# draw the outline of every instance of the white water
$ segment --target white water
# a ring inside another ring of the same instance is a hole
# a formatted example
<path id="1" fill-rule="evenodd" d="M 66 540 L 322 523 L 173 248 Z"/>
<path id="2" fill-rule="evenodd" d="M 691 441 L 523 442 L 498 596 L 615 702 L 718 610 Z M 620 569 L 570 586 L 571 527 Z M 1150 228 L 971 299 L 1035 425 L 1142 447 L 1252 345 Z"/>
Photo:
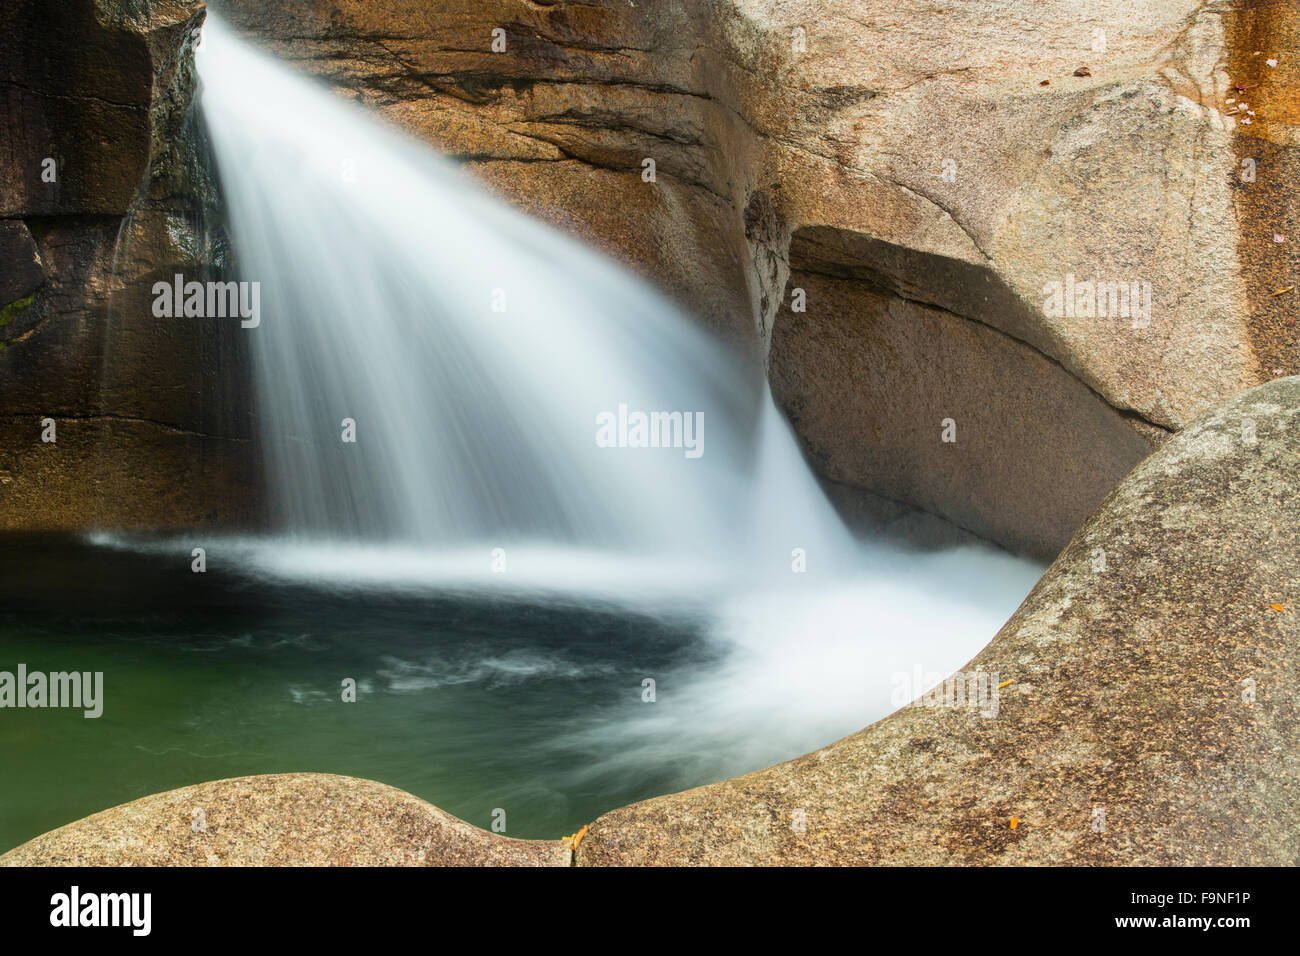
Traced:
<path id="1" fill-rule="evenodd" d="M 208 25 L 200 61 L 204 108 L 244 279 L 260 282 L 263 323 L 254 333 L 259 399 L 277 505 L 287 531 L 444 546 L 529 539 L 630 551 L 693 554 L 794 546 L 841 549 L 848 544 L 759 380 L 648 287 L 580 245 L 482 194 L 449 163 L 256 52 L 215 22 Z M 597 448 L 597 415 L 627 409 L 703 414 L 701 455 L 690 459 L 685 449 Z M 340 441 L 344 418 L 357 422 L 357 443 Z M 504 311 L 494 311 L 494 295 L 504 295 Z"/>
<path id="2" fill-rule="evenodd" d="M 230 542 L 225 556 L 257 574 L 350 587 L 511 592 L 638 604 L 704 616 L 731 656 L 657 707 L 649 723 L 577 731 L 616 735 L 645 752 L 657 740 L 694 741 L 720 775 L 801 752 L 892 711 L 891 676 L 918 668 L 941 675 L 959 667 L 987 642 L 1032 586 L 1038 567 L 979 545 L 929 555 L 853 541 L 825 499 L 756 370 L 746 369 L 660 296 L 601 256 L 485 195 L 447 161 L 247 45 L 210 17 L 199 56 L 203 113 L 212 140 L 242 279 L 261 282 L 261 325 L 252 330 L 262 434 L 280 534 L 268 540 Z M 690 459 L 681 448 L 598 448 L 596 417 L 622 404 L 633 410 L 703 413 L 703 454 Z M 344 418 L 356 420 L 356 444 L 340 441 Z M 795 548 L 806 556 L 807 572 L 794 573 Z M 505 291 L 505 311 L 493 311 L 496 290 Z M 718 743 L 746 739 L 747 750 Z M 492 569 L 493 548 L 506 564 Z"/>

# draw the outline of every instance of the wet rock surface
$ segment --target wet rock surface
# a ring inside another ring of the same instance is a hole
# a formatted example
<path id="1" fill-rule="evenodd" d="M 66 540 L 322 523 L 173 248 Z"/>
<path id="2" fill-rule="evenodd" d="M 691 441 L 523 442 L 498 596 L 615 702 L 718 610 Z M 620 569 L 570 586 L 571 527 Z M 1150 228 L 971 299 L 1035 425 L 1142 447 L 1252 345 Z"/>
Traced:
<path id="1" fill-rule="evenodd" d="M 247 343 L 234 322 L 153 317 L 151 285 L 181 272 L 198 280 L 225 266 L 213 205 L 216 198 L 193 105 L 195 82 L 192 54 L 205 11 L 199 0 L 72 0 L 57 4 L 20 0 L 0 10 L 0 97 L 4 98 L 0 180 L 0 529 L 82 529 L 99 526 L 151 529 L 244 525 L 257 513 L 260 477 L 251 446 Z"/>

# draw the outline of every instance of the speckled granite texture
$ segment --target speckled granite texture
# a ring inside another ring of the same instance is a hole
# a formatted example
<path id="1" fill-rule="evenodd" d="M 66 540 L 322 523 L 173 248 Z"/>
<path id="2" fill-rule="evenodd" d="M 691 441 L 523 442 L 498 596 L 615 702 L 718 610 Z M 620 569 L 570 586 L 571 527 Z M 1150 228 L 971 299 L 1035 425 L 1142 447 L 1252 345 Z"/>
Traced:
<path id="1" fill-rule="evenodd" d="M 253 776 L 210 782 L 153 795 L 98 813 L 31 840 L 0 857 L 0 865 L 153 866 L 236 865 L 370 866 L 485 865 L 569 866 L 572 852 L 563 841 L 522 841 L 484 832 L 401 790 L 371 781 L 325 774 L 297 773 Z M 203 810 L 205 832 L 194 832 L 196 808 Z"/>

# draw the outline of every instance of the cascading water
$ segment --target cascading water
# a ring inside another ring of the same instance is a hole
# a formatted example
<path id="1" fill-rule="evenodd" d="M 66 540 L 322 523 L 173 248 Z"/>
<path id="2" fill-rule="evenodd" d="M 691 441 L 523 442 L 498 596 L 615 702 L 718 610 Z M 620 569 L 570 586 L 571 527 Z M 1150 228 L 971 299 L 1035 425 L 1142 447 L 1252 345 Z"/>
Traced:
<path id="1" fill-rule="evenodd" d="M 791 547 L 847 553 L 848 539 L 805 468 L 761 381 L 648 287 L 589 250 L 480 193 L 445 161 L 242 44 L 219 22 L 209 22 L 200 56 L 204 109 L 244 278 L 261 283 L 262 323 L 254 334 L 260 409 L 276 503 L 288 531 L 437 546 L 535 541 L 646 554 L 749 555 L 776 547 L 785 566 Z M 626 419 L 629 445 L 638 416 L 657 414 L 643 438 L 671 447 L 600 447 L 598 421 L 605 425 L 604 445 L 618 442 Z M 356 443 L 341 441 L 343 419 L 355 421 Z"/>
<path id="2" fill-rule="evenodd" d="M 481 193 L 445 160 L 258 52 L 210 17 L 199 56 L 202 102 L 243 280 L 261 282 L 261 322 L 253 329 L 258 405 L 280 532 L 244 547 L 240 562 L 265 574 L 335 587 L 499 593 L 564 594 L 579 607 L 649 604 L 660 618 L 691 615 L 719 654 L 681 678 L 654 708 L 591 714 L 554 734 L 554 745 L 586 752 L 583 775 L 645 776 L 647 763 L 672 769 L 670 784 L 697 783 L 797 754 L 881 716 L 927 688 L 910 683 L 900 700 L 897 676 L 925 673 L 925 685 L 960 666 L 991 636 L 1029 590 L 1039 568 L 977 543 L 932 553 L 853 541 L 829 506 L 760 378 L 648 288 L 609 261 Z M 435 648 L 392 660 L 378 676 L 393 694 L 447 686 L 448 674 L 481 674 L 485 661 L 450 661 Z M 637 413 L 671 413 L 661 447 L 638 447 L 627 430 Z M 562 660 L 513 659 L 507 668 L 541 675 L 582 671 L 561 649 Z M 347 419 L 356 442 L 342 440 Z"/>

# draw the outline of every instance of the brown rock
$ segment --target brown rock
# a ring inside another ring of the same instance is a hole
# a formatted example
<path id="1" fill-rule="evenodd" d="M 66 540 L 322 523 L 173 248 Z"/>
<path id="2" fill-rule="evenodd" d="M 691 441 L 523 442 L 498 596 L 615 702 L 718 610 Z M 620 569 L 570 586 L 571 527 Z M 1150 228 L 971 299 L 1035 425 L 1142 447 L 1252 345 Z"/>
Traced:
<path id="1" fill-rule="evenodd" d="M 299 773 L 251 776 L 210 782 L 153 795 L 95 814 L 36 838 L 0 856 L 0 866 L 467 866 L 486 865 L 571 866 L 571 849 L 562 841 L 528 841 L 511 839 L 474 828 L 404 791 L 368 780 L 324 774 Z"/>
<path id="2" fill-rule="evenodd" d="M 808 313 L 783 311 L 774 331 L 770 372 L 773 390 L 820 472 L 841 485 L 868 486 L 888 499 L 910 503 L 982 535 L 1050 561 L 1110 488 L 1150 451 L 1147 441 L 1093 391 L 1040 352 L 986 324 L 884 291 L 880 285 L 853 277 L 852 270 L 812 272 L 796 236 L 791 283 L 808 295 Z"/>
<path id="3" fill-rule="evenodd" d="M 0 224 L 0 473 L 0 529 L 79 529 L 95 526 L 160 529 L 249 523 L 258 512 L 260 478 L 251 440 L 246 340 L 230 322 L 155 319 L 151 309 L 153 281 L 181 272 L 202 279 L 223 267 L 221 246 L 205 243 L 215 200 L 191 106 L 195 82 L 192 53 L 204 12 L 200 0 L 73 0 L 58 4 L 19 0 L 0 10 L 0 97 L 7 97 L 0 151 Z M 41 442 L 45 418 L 56 421 L 58 442 Z M 54 158 L 55 181 L 45 181 L 46 158 Z"/>

